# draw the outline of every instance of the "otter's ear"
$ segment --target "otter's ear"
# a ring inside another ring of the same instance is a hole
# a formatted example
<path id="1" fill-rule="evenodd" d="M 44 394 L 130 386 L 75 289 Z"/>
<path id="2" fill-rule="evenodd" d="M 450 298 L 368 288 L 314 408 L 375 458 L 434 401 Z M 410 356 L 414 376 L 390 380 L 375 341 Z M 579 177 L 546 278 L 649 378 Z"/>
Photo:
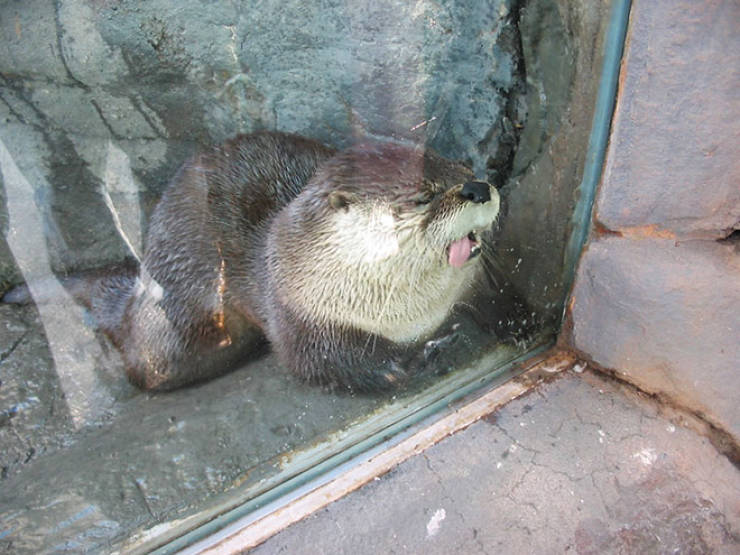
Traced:
<path id="1" fill-rule="evenodd" d="M 328 200 L 329 204 L 332 208 L 336 210 L 343 209 L 347 209 L 350 204 L 355 200 L 352 194 L 345 191 L 337 190 L 331 192 L 328 196 Z"/>

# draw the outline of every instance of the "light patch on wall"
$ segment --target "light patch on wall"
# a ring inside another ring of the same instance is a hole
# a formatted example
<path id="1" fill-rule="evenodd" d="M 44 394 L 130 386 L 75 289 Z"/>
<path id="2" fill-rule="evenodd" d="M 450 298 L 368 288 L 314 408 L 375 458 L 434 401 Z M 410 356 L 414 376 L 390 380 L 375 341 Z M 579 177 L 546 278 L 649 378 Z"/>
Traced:
<path id="1" fill-rule="evenodd" d="M 3 178 L 9 222 L 6 240 L 23 275 L 32 297 L 38 300 L 37 305 L 55 367 L 72 422 L 78 428 L 103 414 L 114 403 L 111 394 L 99 385 L 95 371 L 96 361 L 104 358 L 93 332 L 86 324 L 83 309 L 78 306 L 59 281 L 53 277 L 44 229 L 43 207 L 37 204 L 38 196 L 33 186 L 20 170 L 4 143 L 0 140 L 0 172 Z M 38 187 L 50 187 L 45 182 Z"/>
<path id="2" fill-rule="evenodd" d="M 650 466 L 655 463 L 657 459 L 657 455 L 654 449 L 650 448 L 646 448 L 634 454 L 633 453 L 633 458 L 638 459 L 642 464 L 646 466 Z"/>
<path id="3" fill-rule="evenodd" d="M 433 515 L 429 521 L 426 526 L 427 534 L 427 538 L 430 538 L 436 535 L 439 531 L 441 523 L 446 517 L 446 512 L 444 508 L 439 508 Z"/>
<path id="4" fill-rule="evenodd" d="M 127 154 L 110 141 L 108 147 L 104 180 L 101 186 L 101 194 L 110 212 L 117 231 L 128 247 L 130 252 L 136 259 L 140 260 L 142 248 L 141 212 L 138 193 L 139 189 L 134 179 Z"/>

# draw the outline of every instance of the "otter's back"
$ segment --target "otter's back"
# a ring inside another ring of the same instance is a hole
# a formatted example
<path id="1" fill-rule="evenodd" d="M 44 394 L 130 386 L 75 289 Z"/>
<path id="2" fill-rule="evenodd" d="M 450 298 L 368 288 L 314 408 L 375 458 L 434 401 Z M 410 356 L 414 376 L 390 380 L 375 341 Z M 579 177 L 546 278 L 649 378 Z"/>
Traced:
<path id="1" fill-rule="evenodd" d="M 194 158 L 185 165 L 181 172 L 184 179 L 176 179 L 168 202 L 178 204 L 178 196 L 185 196 L 190 204 L 189 211 L 178 210 L 179 215 L 188 212 L 194 216 L 191 226 L 197 233 L 184 233 L 178 241 L 188 240 L 188 251 L 200 251 L 196 259 L 201 263 L 207 261 L 206 266 L 192 269 L 210 282 L 224 278 L 228 281 L 226 301 L 255 320 L 260 320 L 255 312 L 265 301 L 265 293 L 262 289 L 265 279 L 264 246 L 271 221 L 278 212 L 298 195 L 316 171 L 317 167 L 334 154 L 332 150 L 317 142 L 293 135 L 274 132 L 261 132 L 255 134 L 239 136 Z"/>
<path id="2" fill-rule="evenodd" d="M 212 150 L 203 157 L 202 161 L 208 186 L 209 207 L 214 218 L 232 225 L 237 229 L 258 228 L 281 208 L 297 196 L 315 172 L 318 165 L 333 155 L 334 151 L 314 141 L 293 135 L 274 132 L 262 132 L 250 135 L 241 135 Z"/>

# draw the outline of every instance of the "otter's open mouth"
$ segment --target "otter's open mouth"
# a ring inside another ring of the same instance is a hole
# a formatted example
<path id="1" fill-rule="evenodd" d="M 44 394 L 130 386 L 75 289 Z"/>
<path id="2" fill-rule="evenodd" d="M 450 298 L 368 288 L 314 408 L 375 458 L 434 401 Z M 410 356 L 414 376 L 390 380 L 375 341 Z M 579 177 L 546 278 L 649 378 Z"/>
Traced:
<path id="1" fill-rule="evenodd" d="M 470 259 L 480 254 L 481 248 L 479 240 L 475 232 L 471 231 L 468 235 L 451 243 L 448 248 L 448 261 L 450 265 L 456 268 L 460 268 Z"/>

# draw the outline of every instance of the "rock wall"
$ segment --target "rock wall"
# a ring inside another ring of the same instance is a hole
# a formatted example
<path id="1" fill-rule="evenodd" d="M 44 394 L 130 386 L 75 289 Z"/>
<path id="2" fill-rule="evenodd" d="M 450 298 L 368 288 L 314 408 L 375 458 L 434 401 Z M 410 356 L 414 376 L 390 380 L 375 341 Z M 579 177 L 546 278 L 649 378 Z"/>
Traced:
<path id="1" fill-rule="evenodd" d="M 740 368 L 740 159 L 737 146 L 740 142 L 740 77 L 740 36 L 737 32 L 740 4 L 731 0 L 707 3 L 634 0 L 632 7 L 630 29 L 608 155 L 595 209 L 591 239 L 581 261 L 571 301 L 570 317 L 572 345 L 646 390 L 663 396 L 699 413 L 737 438 L 740 434 L 737 384 Z"/>
<path id="2" fill-rule="evenodd" d="M 0 241 L 0 288 L 42 275 L 102 266 L 142 251 L 149 212 L 178 166 L 199 146 L 213 144 L 237 133 L 267 128 L 299 133 L 341 148 L 360 138 L 399 139 L 425 143 L 448 157 L 468 162 L 480 176 L 505 186 L 509 209 L 503 220 L 499 250 L 501 264 L 543 319 L 557 325 L 562 303 L 564 250 L 583 165 L 598 78 L 608 1 L 576 3 L 563 0 L 489 0 L 472 4 L 458 0 L 409 2 L 395 0 L 367 3 L 336 0 L 316 4 L 299 1 L 225 2 L 94 0 L 5 2 L 0 21 L 0 138 L 3 144 L 0 194 L 0 225 L 7 241 Z M 24 232 L 20 223 L 27 214 L 42 224 L 33 238 L 11 249 L 7 244 Z"/>
<path id="3" fill-rule="evenodd" d="M 535 0 L 526 3 L 522 11 L 520 24 L 528 85 L 527 94 L 528 120 L 515 156 L 512 176 L 505 189 L 507 213 L 502 220 L 502 237 L 499 244 L 499 254 L 513 281 L 536 310 L 537 316 L 547 318 L 553 327 L 559 327 L 566 284 L 566 244 L 573 231 L 572 217 L 578 197 L 577 189 L 582 179 L 600 74 L 604 40 L 610 13 L 610 1 L 580 2 Z"/>
<path id="4" fill-rule="evenodd" d="M 428 144 L 450 158 L 468 161 L 480 175 L 501 183 L 509 175 L 518 138 L 526 118 L 524 73 L 518 25 L 519 1 L 493 0 L 477 3 L 385 0 L 371 3 L 336 0 L 319 3 L 287 0 L 258 2 L 72 1 L 33 0 L 3 4 L 0 24 L 0 139 L 27 182 L 36 203 L 21 210 L 37 210 L 45 224 L 45 237 L 54 271 L 101 265 L 124 257 L 130 248 L 122 238 L 123 230 L 135 251 L 139 249 L 149 210 L 175 169 L 199 146 L 215 143 L 235 134 L 265 128 L 300 133 L 340 148 L 362 137 L 405 139 Z M 20 281 L 7 248 L 0 249 L 0 278 L 7 283 Z M 4 169 L 3 228 L 8 233 L 9 182 Z"/>

